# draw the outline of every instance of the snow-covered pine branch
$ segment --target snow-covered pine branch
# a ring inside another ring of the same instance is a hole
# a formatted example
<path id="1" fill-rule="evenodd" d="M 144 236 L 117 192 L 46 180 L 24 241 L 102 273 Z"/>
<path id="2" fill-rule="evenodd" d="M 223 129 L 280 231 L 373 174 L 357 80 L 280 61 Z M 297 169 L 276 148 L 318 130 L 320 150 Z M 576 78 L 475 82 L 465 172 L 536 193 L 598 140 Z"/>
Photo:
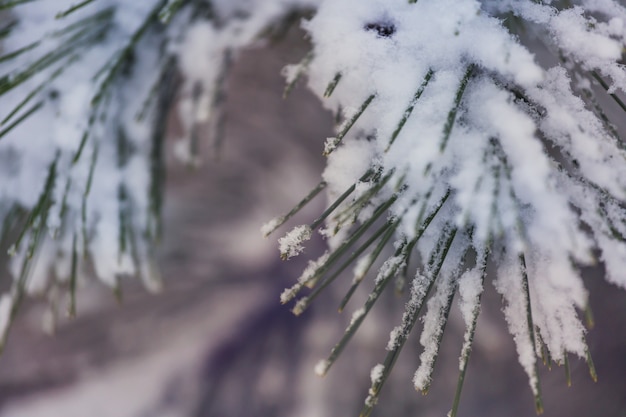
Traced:
<path id="1" fill-rule="evenodd" d="M 325 374 L 387 285 L 396 277 L 396 289 L 411 288 L 405 315 L 390 337 L 387 358 L 372 374 L 372 384 L 362 415 L 369 415 L 400 350 L 426 304 L 423 361 L 413 381 L 418 389 L 427 389 L 451 303 L 458 290 L 467 330 L 461 354 L 459 386 L 451 415 L 455 414 L 483 292 L 487 263 L 496 264 L 495 288 L 504 296 L 506 318 L 540 411 L 540 388 L 536 370 L 537 357 L 546 352 L 559 363 L 571 353 L 590 360 L 578 311 L 586 307 L 587 295 L 578 270 L 600 256 L 609 281 L 626 289 L 625 148 L 611 114 L 626 112 L 621 96 L 626 89 L 623 55 L 626 40 L 626 8 L 614 0 L 543 1 L 521 0 L 153 0 L 135 3 L 118 0 L 0 1 L 0 159 L 0 212 L 5 236 L 13 238 L 13 290 L 0 297 L 0 336 L 4 337 L 21 298 L 26 294 L 68 292 L 73 313 L 76 282 L 85 279 L 89 256 L 101 281 L 116 289 L 119 274 L 141 275 L 149 289 L 159 288 L 151 258 L 155 240 L 159 238 L 163 183 L 165 115 L 176 98 L 185 134 L 174 151 L 189 164 L 198 163 L 198 128 L 207 123 L 219 140 L 225 72 L 238 50 L 252 43 L 295 10 L 318 9 L 313 18 L 302 23 L 312 42 L 312 51 L 298 64 L 286 66 L 287 93 L 302 76 L 323 104 L 343 120 L 322 148 L 329 161 L 320 184 L 288 214 L 266 224 L 262 232 L 269 235 L 323 189 L 330 197 L 329 207 L 308 225 L 300 226 L 280 241 L 283 257 L 298 255 L 314 229 L 328 238 L 329 251 L 306 269 L 296 284 L 282 295 L 286 303 L 307 286 L 313 291 L 296 301 L 294 312 L 299 314 L 354 261 L 355 277 L 341 309 L 387 245 L 395 241 L 393 255 L 383 263 L 366 304 L 356 311 L 344 337 L 318 369 Z M 425 263 L 415 272 L 408 269 L 415 251 Z"/>
<path id="2" fill-rule="evenodd" d="M 580 266 L 594 264 L 597 253 L 606 267 L 608 281 L 626 289 L 624 225 L 626 157 L 622 140 L 607 113 L 625 110 L 620 96 L 626 89 L 623 55 L 626 36 L 625 7 L 614 1 L 581 1 L 572 6 L 557 2 L 445 0 L 441 1 L 324 1 L 313 19 L 303 23 L 313 42 L 312 59 L 307 64 L 308 84 L 327 108 L 342 115 L 344 121 L 337 129 L 337 136 L 327 140 L 324 152 L 329 155 L 324 176 L 331 200 L 340 201 L 321 233 L 328 235 L 331 249 L 330 261 L 349 251 L 361 253 L 385 238 L 384 228 L 392 224 L 398 237 L 430 262 L 417 272 L 403 325 L 392 332 L 389 357 L 372 387 L 362 414 L 368 416 L 397 353 L 420 312 L 425 294 L 436 288 L 424 318 L 422 364 L 415 377 L 416 389 L 427 390 L 451 299 L 457 286 L 463 290 L 463 303 L 468 329 L 465 343 L 472 341 L 484 280 L 484 271 L 487 259 L 499 266 L 494 286 L 505 297 L 505 314 L 540 412 L 542 408 L 535 359 L 546 351 L 559 364 L 567 360 L 568 352 L 590 361 L 578 312 L 586 308 L 587 294 L 580 276 Z M 362 230 L 383 206 L 391 220 L 379 229 Z M 466 343 L 461 354 L 461 371 L 463 376 L 470 349 Z M 357 190 L 375 190 L 363 203 Z M 334 273 L 320 280 L 320 288 L 336 277 Z M 522 44 L 515 27 L 527 28 Z M 377 178 L 359 178 L 366 172 L 379 171 Z M 363 242 L 352 238 L 359 234 L 376 237 Z M 616 102 L 599 105 L 609 93 Z M 336 346 L 326 364 L 326 370 L 334 361 Z M 345 333 L 348 338 L 355 331 L 352 323 Z M 412 251 L 402 251 L 405 264 Z M 322 273 L 331 268 L 326 263 L 319 267 Z M 362 226 L 350 229 L 354 220 Z M 530 51 L 540 51 L 544 56 L 538 57 Z M 369 262 L 369 252 L 360 262 Z"/>
<path id="3" fill-rule="evenodd" d="M 219 135 L 221 95 L 228 63 L 239 49 L 256 41 L 292 11 L 310 9 L 311 0 L 255 1 L 154 0 L 133 2 L 119 0 L 61 1 L 1 1 L 0 6 L 0 78 L 0 213 L 5 238 L 11 238 L 12 272 L 15 279 L 10 293 L 2 296 L 0 307 L 0 348 L 23 295 L 69 293 L 69 312 L 73 315 L 76 308 L 75 291 L 77 283 L 87 278 L 92 264 L 100 281 L 117 290 L 119 275 L 139 275 L 148 289 L 157 290 L 160 284 L 153 258 L 154 246 L 161 234 L 161 213 L 164 179 L 164 144 L 167 117 L 175 100 L 184 132 L 174 151 L 189 164 L 198 163 L 198 126 L 209 123 Z"/>

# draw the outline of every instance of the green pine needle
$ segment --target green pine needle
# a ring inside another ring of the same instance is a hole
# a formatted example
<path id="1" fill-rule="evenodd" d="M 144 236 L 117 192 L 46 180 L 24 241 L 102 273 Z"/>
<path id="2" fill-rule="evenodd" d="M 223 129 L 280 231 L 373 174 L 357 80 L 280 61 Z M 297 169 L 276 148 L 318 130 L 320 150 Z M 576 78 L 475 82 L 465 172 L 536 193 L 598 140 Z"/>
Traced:
<path id="1" fill-rule="evenodd" d="M 27 104 L 36 96 L 48 85 L 55 79 L 63 73 L 63 71 L 77 59 L 76 55 L 72 56 L 66 64 L 54 71 L 48 79 L 39 85 L 28 94 L 24 98 L 19 104 L 0 121 L 0 126 L 2 126 L 8 122 Z"/>
<path id="2" fill-rule="evenodd" d="M 323 95 L 325 98 L 329 98 L 332 94 L 339 83 L 342 77 L 342 73 L 337 73 L 334 77 L 333 79 L 328 85 Z"/>
<path id="3" fill-rule="evenodd" d="M 591 354 L 591 353 L 587 345 L 585 343 L 585 356 L 586 360 L 589 370 L 590 375 L 593 381 L 596 382 L 598 381 L 598 378 L 593 360 Z"/>
<path id="4" fill-rule="evenodd" d="M 298 82 L 307 71 L 309 66 L 312 61 L 314 57 L 313 53 L 309 51 L 305 56 L 296 66 L 296 72 L 292 79 L 287 83 L 283 92 L 283 98 L 287 98 Z"/>
<path id="5" fill-rule="evenodd" d="M 446 122 L 443 129 L 443 137 L 440 146 L 440 153 L 444 151 L 446 147 L 455 123 L 458 110 L 465 90 L 470 79 L 473 75 L 475 70 L 474 65 L 470 65 L 467 69 L 465 74 L 461 81 L 457 91 L 453 107 L 449 112 L 447 118 Z"/>
<path id="6" fill-rule="evenodd" d="M 471 353 L 479 315 L 481 310 L 481 300 L 484 289 L 484 284 L 487 274 L 487 264 L 491 251 L 491 243 L 489 243 L 481 255 L 477 265 L 481 272 L 481 287 L 482 289 L 478 295 L 477 302 L 472 312 L 472 319 L 466 330 L 464 339 L 468 342 L 462 346 L 463 348 L 460 357 L 460 370 L 454 397 L 452 408 L 449 414 L 449 417 L 456 417 L 460 403 L 460 399 Z"/>
<path id="7" fill-rule="evenodd" d="M 570 367 L 569 360 L 567 352 L 564 352 L 563 357 L 564 355 L 564 365 L 565 371 L 566 383 L 568 387 L 571 387 L 572 383 Z"/>
<path id="8" fill-rule="evenodd" d="M 388 270 L 385 274 L 377 279 L 374 289 L 370 293 L 363 307 L 355 312 L 352 319 L 343 336 L 331 351 L 330 356 L 323 362 L 323 372 L 318 372 L 323 376 L 334 363 L 347 344 L 358 329 L 367 315 L 382 293 L 390 280 L 399 271 L 399 264 L 395 263 L 393 267 Z M 406 255 L 405 251 L 406 247 L 406 241 L 397 248 L 394 256 Z"/>
<path id="9" fill-rule="evenodd" d="M 429 69 L 422 83 L 414 95 L 414 96 L 406 109 L 403 114 L 396 128 L 392 134 L 386 149 L 387 152 L 395 141 L 397 137 L 406 123 L 419 99 L 423 93 L 426 87 L 434 74 L 433 70 Z"/>
<path id="10" fill-rule="evenodd" d="M 361 411 L 360 417 L 369 417 L 378 399 L 380 392 L 392 370 L 401 350 L 408 338 L 409 334 L 417 321 L 425 300 L 431 290 L 445 260 L 457 232 L 457 228 L 450 228 L 442 233 L 438 242 L 429 259 L 425 284 L 427 288 L 415 301 L 415 304 L 408 306 L 403 317 L 401 326 L 397 332 L 397 337 L 392 349 L 387 354 L 383 363 L 383 369 L 380 378 L 374 381 L 369 390 L 369 394 Z"/>
<path id="11" fill-rule="evenodd" d="M 159 10 L 158 15 L 159 21 L 164 24 L 168 24 L 171 20 L 176 14 L 189 0 L 168 0 L 167 4 L 166 4 Z"/>
<path id="12" fill-rule="evenodd" d="M 25 120 L 32 115 L 42 108 L 43 104 L 43 101 L 40 101 L 24 112 L 23 114 L 10 124 L 0 131 L 0 139 Z"/>
<path id="13" fill-rule="evenodd" d="M 70 7 L 64 11 L 58 13 L 55 17 L 56 19 L 60 19 L 65 17 L 79 10 L 96 0 L 85 0 L 81 2 L 74 5 Z"/>
<path id="14" fill-rule="evenodd" d="M 374 99 L 376 96 L 376 94 L 371 94 L 364 101 L 359 108 L 351 118 L 345 122 L 341 130 L 337 135 L 332 141 L 332 146 L 324 151 L 323 155 L 327 156 L 340 144 L 342 140 L 365 111 Z"/>
<path id="15" fill-rule="evenodd" d="M 594 315 L 590 305 L 588 303 L 585 307 L 584 312 L 585 321 L 588 329 L 592 329 L 596 326 L 595 325 Z"/>
<path id="16" fill-rule="evenodd" d="M 3 10 L 12 8 L 19 5 L 36 1 L 38 0 L 6 0 L 1 2 L 0 3 L 0 10 Z"/>
<path id="17" fill-rule="evenodd" d="M 373 241 L 382 235 L 382 237 L 372 252 L 367 257 L 367 265 L 365 266 L 360 274 L 354 276 L 351 286 L 342 300 L 338 309 L 339 312 L 342 312 L 352 296 L 382 251 L 387 245 L 393 236 L 399 223 L 397 220 L 385 224 L 366 241 L 362 248 L 354 253 L 349 260 L 352 261 L 358 257 Z"/>
<path id="18" fill-rule="evenodd" d="M 520 270 L 522 277 L 522 284 L 523 298 L 526 308 L 526 317 L 528 329 L 527 329 L 529 336 L 531 346 L 535 347 L 536 343 L 533 320 L 532 314 L 530 293 L 525 256 L 523 252 L 519 254 Z M 535 406 L 537 414 L 543 413 L 543 404 L 541 396 L 541 388 L 536 363 L 535 364 L 531 378 L 534 381 L 533 386 L 533 392 L 535 399 Z"/>
<path id="19" fill-rule="evenodd" d="M 597 72 L 593 71 L 592 70 L 591 74 L 594 79 L 599 83 L 604 90 L 608 92 L 610 88 L 610 87 L 602 78 Z M 626 112 L 626 105 L 617 95 L 613 93 L 609 93 L 609 95 L 616 103 L 622 110 Z"/>
<path id="20" fill-rule="evenodd" d="M 40 45 L 41 41 L 37 41 L 16 50 L 10 53 L 0 56 L 0 63 L 7 61 L 8 61 L 21 55 L 35 48 Z"/>
<path id="21" fill-rule="evenodd" d="M 372 225 L 393 205 L 403 190 L 403 189 L 378 206 L 371 218 L 361 224 L 353 234 L 347 239 L 331 254 L 326 262 L 316 270 L 311 279 L 313 280 L 323 276 L 332 266 L 335 262 L 339 260 L 365 232 L 369 230 Z M 332 275 L 323 281 L 307 296 L 302 298 L 297 302 L 292 311 L 296 315 L 302 314 L 310 304 L 319 294 L 326 287 L 338 276 Z"/>
<path id="22" fill-rule="evenodd" d="M 327 187 L 327 181 L 320 181 L 308 194 L 287 213 L 279 217 L 272 223 L 271 227 L 264 231 L 264 237 L 267 237 L 286 222 L 289 220 L 296 214 L 312 200 L 322 191 Z M 352 192 L 353 188 L 349 191 Z"/>
<path id="23" fill-rule="evenodd" d="M 341 204 L 347 198 L 353 193 L 356 188 L 356 185 L 360 182 L 375 181 L 375 180 L 380 172 L 380 168 L 370 168 L 365 174 L 361 176 L 357 182 L 353 184 L 337 198 L 334 201 L 320 216 L 313 221 L 310 225 L 311 230 L 317 229 L 327 219 L 329 215 L 333 213 Z"/>
<path id="24" fill-rule="evenodd" d="M 439 353 L 443 337 L 448 320 L 449 315 L 452 304 L 458 283 L 456 279 L 453 279 L 450 288 L 447 289 L 448 293 L 446 299 L 446 303 L 442 307 L 441 316 L 441 320 L 437 323 L 438 330 L 436 330 L 437 335 L 436 342 L 436 352 L 431 365 L 429 368 L 429 380 L 430 380 L 430 376 L 434 370 L 435 363 Z M 428 392 L 430 387 L 430 381 L 422 388 L 422 392 L 425 396 Z"/>

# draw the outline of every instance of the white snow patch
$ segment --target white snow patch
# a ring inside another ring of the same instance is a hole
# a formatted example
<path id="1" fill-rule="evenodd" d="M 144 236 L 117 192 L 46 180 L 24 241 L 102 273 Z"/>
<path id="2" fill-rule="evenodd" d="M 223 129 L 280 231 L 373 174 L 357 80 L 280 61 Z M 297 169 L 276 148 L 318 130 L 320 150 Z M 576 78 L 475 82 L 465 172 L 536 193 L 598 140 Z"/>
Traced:
<path id="1" fill-rule="evenodd" d="M 283 237 L 279 239 L 279 249 L 282 259 L 288 259 L 298 255 L 304 251 L 303 243 L 309 240 L 312 235 L 312 229 L 307 225 L 301 225 L 294 228 Z"/>

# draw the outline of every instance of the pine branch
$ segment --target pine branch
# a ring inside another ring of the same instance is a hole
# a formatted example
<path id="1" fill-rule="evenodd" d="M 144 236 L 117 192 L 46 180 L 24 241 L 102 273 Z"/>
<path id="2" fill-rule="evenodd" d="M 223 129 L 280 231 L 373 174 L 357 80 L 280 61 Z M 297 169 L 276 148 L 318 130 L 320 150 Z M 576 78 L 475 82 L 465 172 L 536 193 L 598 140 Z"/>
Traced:
<path id="1" fill-rule="evenodd" d="M 399 291 L 410 281 L 411 292 L 401 324 L 393 330 L 385 361 L 372 370 L 372 383 L 361 416 L 369 416 L 424 303 L 428 304 L 421 341 L 425 348 L 414 382 L 417 388 L 427 392 L 455 294 L 459 292 L 466 328 L 460 355 L 460 373 L 450 415 L 456 416 L 480 311 L 488 260 L 496 265 L 495 287 L 506 299 L 504 312 L 530 383 L 537 412 L 543 411 L 536 361 L 563 363 L 570 384 L 570 353 L 586 359 L 592 379 L 598 378 L 577 313 L 588 305 L 579 269 L 601 254 L 608 280 L 626 289 L 626 261 L 620 256 L 626 243 L 626 156 L 619 117 L 626 109 L 622 95 L 626 88 L 623 54 L 626 40 L 616 22 L 626 20 L 626 8 L 612 0 L 588 6 L 526 0 L 504 3 L 457 0 L 392 2 L 296 1 L 244 2 L 161 0 L 130 4 L 109 0 L 62 1 L 39 28 L 32 25 L 34 7 L 53 7 L 30 0 L 1 0 L 0 97 L 3 101 L 0 128 L 0 155 L 25 161 L 1 182 L 41 178 L 34 194 L 24 189 L 2 194 L 2 236 L 18 235 L 10 249 L 18 270 L 11 294 L 0 295 L 0 338 L 1 342 L 24 297 L 44 242 L 66 258 L 67 282 L 51 282 L 49 287 L 67 289 L 70 315 L 77 313 L 76 291 L 85 262 L 91 261 L 99 277 L 121 298 L 120 275 L 141 275 L 148 288 L 158 287 L 152 278 L 154 244 L 161 238 L 167 117 L 175 101 L 192 109 L 184 117 L 186 162 L 199 161 L 199 126 L 209 123 L 216 152 L 222 144 L 226 78 L 238 51 L 260 38 L 275 39 L 314 7 L 318 10 L 304 25 L 313 48 L 298 64 L 285 67 L 285 97 L 304 76 L 313 92 L 343 120 L 322 150 L 328 158 L 324 179 L 286 214 L 262 226 L 267 237 L 325 190 L 341 190 L 318 216 L 278 239 L 283 259 L 298 255 L 315 230 L 332 239 L 330 251 L 308 266 L 294 285 L 280 296 L 284 304 L 311 287 L 292 309 L 299 315 L 356 262 L 352 282 L 338 309 L 342 311 L 389 244 L 395 248 L 376 273 L 371 293 L 329 355 L 316 369 L 321 375 L 327 372 L 394 277 Z M 552 69 L 539 66 L 523 32 L 530 26 L 556 59 Z M 115 243 L 99 241 L 103 230 L 116 230 Z M 33 174 L 32 161 L 47 167 L 47 175 Z M 145 166 L 145 181 L 137 181 L 133 168 Z M 361 178 L 344 168 L 358 165 Z M 593 321 L 589 310 L 583 311 L 590 328 Z M 472 253 L 471 269 L 461 270 Z M 50 132 L 36 130 L 43 120 Z M 415 258 L 429 261 L 414 267 Z"/>

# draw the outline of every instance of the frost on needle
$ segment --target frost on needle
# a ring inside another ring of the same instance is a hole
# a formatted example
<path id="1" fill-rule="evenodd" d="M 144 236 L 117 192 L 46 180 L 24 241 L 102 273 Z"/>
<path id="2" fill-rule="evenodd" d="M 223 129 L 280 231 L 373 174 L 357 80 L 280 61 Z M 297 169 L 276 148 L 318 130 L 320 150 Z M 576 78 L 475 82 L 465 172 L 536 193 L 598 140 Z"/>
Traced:
<path id="1" fill-rule="evenodd" d="M 352 286 L 359 285 L 372 257 L 388 242 L 395 242 L 396 254 L 385 263 L 364 308 L 366 312 L 392 275 L 403 289 L 410 255 L 416 250 L 424 262 L 414 274 L 404 322 L 393 330 L 388 347 L 389 355 L 372 384 L 362 415 L 368 415 L 407 335 L 426 306 L 421 343 L 424 347 L 414 385 L 426 392 L 451 305 L 458 291 L 467 330 L 460 358 L 461 375 L 451 415 L 455 415 L 480 306 L 487 263 L 496 264 L 495 289 L 503 295 L 505 315 L 539 412 L 542 408 L 536 360 L 548 351 L 550 359 L 563 364 L 569 352 L 588 360 L 584 329 L 577 314 L 587 306 L 587 293 L 580 276 L 580 266 L 596 263 L 594 254 L 599 253 L 609 281 L 626 289 L 626 156 L 620 129 L 608 115 L 626 109 L 621 97 L 626 90 L 626 72 L 621 61 L 626 41 L 626 8 L 614 0 L 573 2 L 445 0 L 340 0 L 322 2 L 315 16 L 302 24 L 312 38 L 313 48 L 307 67 L 308 85 L 328 109 L 342 116 L 335 136 L 323 146 L 328 159 L 324 176 L 333 213 L 326 215 L 324 232 L 332 252 L 321 270 L 317 286 L 297 302 L 298 312 L 337 277 L 333 269 L 344 270 L 344 263 L 355 261 L 358 266 Z M 324 365 L 324 374 L 355 330 L 352 322 Z M 540 65 L 530 48 L 546 48 L 555 58 Z M 365 191 L 355 192 L 367 172 L 374 172 Z M 400 266 L 388 270 L 392 259 Z"/>

